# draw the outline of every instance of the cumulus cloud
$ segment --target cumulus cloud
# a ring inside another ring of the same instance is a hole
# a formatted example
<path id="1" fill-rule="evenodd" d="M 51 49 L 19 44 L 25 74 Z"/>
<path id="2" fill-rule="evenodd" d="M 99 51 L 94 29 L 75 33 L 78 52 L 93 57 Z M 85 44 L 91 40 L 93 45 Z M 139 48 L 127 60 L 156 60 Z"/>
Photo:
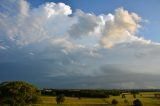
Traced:
<path id="1" fill-rule="evenodd" d="M 75 12 L 75 15 L 77 22 L 70 27 L 69 31 L 68 31 L 71 36 L 75 37 L 86 36 L 91 35 L 91 33 L 95 31 L 96 28 L 100 22 L 100 17 L 99 19 L 96 15 L 88 13 L 84 13 L 84 12 L 80 10 L 77 10 L 76 14 Z"/>
<path id="2" fill-rule="evenodd" d="M 36 8 L 31 8 L 28 2 L 24 0 L 19 0 L 15 1 L 9 0 L 2 0 L 1 7 L 2 12 L 0 14 L 0 30 L 2 33 L 0 37 L 4 40 L 8 40 L 17 45 L 23 46 L 40 42 L 48 42 L 55 37 L 66 37 L 70 36 L 71 39 L 77 38 L 80 40 L 87 36 L 97 36 L 93 39 L 95 39 L 104 47 L 109 48 L 116 44 L 120 43 L 137 42 L 143 44 L 149 44 L 152 42 L 146 39 L 136 36 L 136 35 L 140 27 L 140 23 L 142 18 L 135 13 L 130 13 L 122 8 L 115 9 L 115 14 L 101 15 L 97 16 L 92 13 L 85 13 L 81 10 L 77 10 L 72 16 L 72 12 L 71 7 L 62 3 L 57 4 L 52 2 L 43 4 Z"/>
<path id="3" fill-rule="evenodd" d="M 139 16 L 135 13 L 130 13 L 122 8 L 119 8 L 115 10 L 115 14 L 114 15 L 110 14 L 107 16 L 101 16 L 101 18 L 104 23 L 104 27 L 102 29 L 102 33 L 101 44 L 105 47 L 109 48 L 118 43 L 138 42 L 144 44 L 149 44 L 152 42 L 148 40 L 146 40 L 143 38 L 136 36 L 137 33 L 139 28 L 141 27 L 140 24 L 141 20 L 142 20 L 140 16 Z"/>
<path id="4" fill-rule="evenodd" d="M 48 19 L 49 18 L 53 15 L 53 16 L 56 15 L 68 15 L 72 14 L 72 10 L 71 10 L 70 6 L 68 6 L 63 3 L 55 4 L 57 3 L 50 2 L 52 3 L 47 3 L 44 7 L 47 14 Z"/>
<path id="5" fill-rule="evenodd" d="M 62 51 L 66 53 L 70 51 L 71 51 L 76 48 L 74 44 L 65 38 L 56 38 L 58 39 L 54 38 L 56 39 L 51 39 L 50 43 L 51 41 L 51 44 L 56 45 L 62 47 Z"/>
<path id="6" fill-rule="evenodd" d="M 72 11 L 69 6 L 66 5 L 62 3 L 57 4 L 53 3 L 47 3 L 38 7 L 39 8 L 30 9 L 29 4 L 24 0 L 19 0 L 15 1 L 10 0 L 6 1 L 2 1 L 1 5 L 2 10 L 7 11 L 7 13 L 1 13 L 0 18 L 1 28 L 2 34 L 3 32 L 5 36 L 1 35 L 2 39 L 8 38 L 7 39 L 14 42 L 18 45 L 22 45 L 21 46 L 30 44 L 43 41 L 44 40 L 51 38 L 53 36 L 62 35 L 64 29 L 65 31 L 68 26 L 64 24 L 66 24 L 68 20 L 66 19 L 70 18 L 67 16 L 69 15 L 73 12 Z M 15 10 L 13 9 L 14 7 L 15 9 Z"/>

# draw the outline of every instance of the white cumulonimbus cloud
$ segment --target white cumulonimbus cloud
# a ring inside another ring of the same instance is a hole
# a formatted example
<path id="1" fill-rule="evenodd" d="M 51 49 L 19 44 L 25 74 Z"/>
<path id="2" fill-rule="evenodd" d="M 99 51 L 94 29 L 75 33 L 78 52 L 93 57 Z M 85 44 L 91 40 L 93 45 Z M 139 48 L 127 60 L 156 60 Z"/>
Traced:
<path id="1" fill-rule="evenodd" d="M 70 20 L 68 16 L 69 15 L 73 12 L 72 11 L 69 6 L 68 6 L 63 3 L 56 4 L 54 3 L 46 3 L 45 5 L 41 5 L 37 8 L 33 8 L 32 10 L 27 2 L 28 1 L 22 0 L 13 1 L 11 0 L 3 0 L 1 4 L 2 11 L 3 10 L 8 12 L 1 12 L 0 15 L 0 28 L 2 33 L 1 35 L 1 39 L 10 41 L 14 43 L 14 42 L 18 45 L 23 46 L 38 42 L 40 42 L 51 38 L 55 36 L 60 36 L 66 33 L 66 30 L 68 23 Z M 11 9 L 14 8 L 16 9 Z"/>
<path id="2" fill-rule="evenodd" d="M 69 31 L 68 31 L 71 36 L 74 37 L 78 38 L 82 36 L 88 36 L 92 34 L 94 31 L 95 33 L 96 28 L 98 27 L 101 22 L 100 18 L 93 14 L 87 13 L 82 12 L 84 11 L 78 10 L 77 11 L 74 15 L 74 18 L 76 18 L 76 22 L 70 27 Z"/>
<path id="3" fill-rule="evenodd" d="M 115 10 L 115 14 L 114 15 L 110 14 L 106 16 L 101 16 L 102 22 L 103 20 L 104 26 L 102 28 L 102 33 L 101 44 L 105 47 L 109 48 L 116 44 L 121 43 L 128 43 L 137 42 L 143 44 L 148 44 L 152 43 L 148 40 L 146 40 L 137 36 L 136 35 L 138 31 L 138 30 L 141 26 L 140 25 L 141 20 L 142 20 L 140 16 L 139 16 L 135 13 L 130 13 L 122 8 L 117 8 L 119 9 Z"/>
<path id="4" fill-rule="evenodd" d="M 79 10 L 71 16 L 72 12 L 71 7 L 62 3 L 57 4 L 52 2 L 41 5 L 36 8 L 30 8 L 30 5 L 24 0 L 2 0 L 1 6 L 1 10 L 6 11 L 0 13 L 0 29 L 1 33 L 0 38 L 16 44 L 17 45 L 23 46 L 31 44 L 36 44 L 36 42 L 50 42 L 50 39 L 54 39 L 65 37 L 63 38 L 69 37 L 72 39 L 76 38 L 80 40 L 85 36 L 98 36 L 97 44 L 99 42 L 103 47 L 110 48 L 116 44 L 123 43 L 138 42 L 142 44 L 149 44 L 152 42 L 136 36 L 136 35 L 140 26 L 141 17 L 134 13 L 130 13 L 122 8 L 115 9 L 115 14 L 101 15 L 96 16 L 95 14 L 87 13 L 82 12 L 84 11 Z M 14 7 L 14 9 L 11 8 Z"/>

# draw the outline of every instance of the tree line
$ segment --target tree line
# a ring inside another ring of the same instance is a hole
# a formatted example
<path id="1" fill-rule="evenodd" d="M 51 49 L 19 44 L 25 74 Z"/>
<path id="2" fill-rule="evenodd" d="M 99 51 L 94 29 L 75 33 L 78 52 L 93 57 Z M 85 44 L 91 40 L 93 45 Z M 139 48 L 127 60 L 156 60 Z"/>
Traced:
<path id="1" fill-rule="evenodd" d="M 76 90 L 70 90 L 72 89 L 68 90 L 65 89 L 65 90 L 60 89 L 62 90 L 58 89 L 44 89 L 42 90 L 41 91 L 42 95 L 53 96 L 60 95 L 58 94 L 63 94 L 68 97 L 76 97 L 81 98 L 81 97 L 96 98 L 107 98 L 110 96 L 108 95 L 119 96 L 122 92 L 118 90 L 78 90 L 74 89 Z"/>

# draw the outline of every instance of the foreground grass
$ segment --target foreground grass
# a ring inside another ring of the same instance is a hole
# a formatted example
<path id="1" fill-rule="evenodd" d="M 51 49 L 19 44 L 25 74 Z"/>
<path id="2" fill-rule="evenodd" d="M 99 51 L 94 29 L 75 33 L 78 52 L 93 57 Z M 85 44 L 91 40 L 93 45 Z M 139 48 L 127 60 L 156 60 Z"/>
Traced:
<path id="1" fill-rule="evenodd" d="M 64 101 L 63 105 L 56 105 L 56 102 L 55 97 L 47 96 L 43 96 L 41 97 L 43 101 L 43 103 L 37 105 L 40 106 L 113 106 L 111 105 L 110 104 L 112 100 L 113 99 L 114 99 L 118 100 L 118 104 L 115 106 L 131 106 L 133 101 L 134 100 L 135 100 L 131 94 L 127 93 L 125 94 L 126 96 L 126 100 L 129 102 L 127 103 L 124 102 L 125 99 L 120 96 L 110 96 L 110 98 L 100 99 L 102 98 L 85 98 L 77 99 L 79 98 L 66 97 L 65 99 L 65 103 Z M 143 104 L 143 106 L 160 106 L 160 98 L 155 98 L 154 96 L 155 92 L 144 92 L 146 93 L 141 93 L 138 95 L 136 95 L 136 99 L 140 99 Z"/>

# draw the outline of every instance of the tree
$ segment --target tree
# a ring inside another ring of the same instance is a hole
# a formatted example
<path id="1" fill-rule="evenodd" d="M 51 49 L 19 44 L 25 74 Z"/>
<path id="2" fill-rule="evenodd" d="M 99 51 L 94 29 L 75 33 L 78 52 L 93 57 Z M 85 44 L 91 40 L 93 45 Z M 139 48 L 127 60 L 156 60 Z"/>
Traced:
<path id="1" fill-rule="evenodd" d="M 109 98 L 110 97 L 107 93 L 106 96 L 106 98 Z"/>
<path id="2" fill-rule="evenodd" d="M 139 94 L 139 91 L 134 90 L 130 92 L 132 93 L 130 94 Z"/>
<path id="3" fill-rule="evenodd" d="M 0 84 L 0 104 L 6 104 L 12 106 L 22 106 L 34 103 L 36 103 L 40 100 L 39 95 L 40 97 L 40 92 L 37 88 L 32 85 L 22 81 L 11 81 L 7 82 L 4 82 Z"/>
<path id="4" fill-rule="evenodd" d="M 56 99 L 57 104 L 62 104 L 65 100 L 65 96 L 62 94 L 61 94 L 57 96 Z"/>
<path id="5" fill-rule="evenodd" d="M 126 98 L 125 94 L 122 94 L 122 98 Z"/>
<path id="6" fill-rule="evenodd" d="M 155 96 L 156 98 L 160 98 L 160 94 L 156 93 Z"/>
<path id="7" fill-rule="evenodd" d="M 133 101 L 133 106 L 143 106 L 142 102 L 138 99 L 137 99 Z"/>
<path id="8" fill-rule="evenodd" d="M 133 98 L 136 98 L 136 94 L 133 94 Z"/>
<path id="9" fill-rule="evenodd" d="M 113 99 L 111 103 L 113 104 L 111 105 L 117 105 L 118 103 L 119 102 L 115 99 Z"/>

